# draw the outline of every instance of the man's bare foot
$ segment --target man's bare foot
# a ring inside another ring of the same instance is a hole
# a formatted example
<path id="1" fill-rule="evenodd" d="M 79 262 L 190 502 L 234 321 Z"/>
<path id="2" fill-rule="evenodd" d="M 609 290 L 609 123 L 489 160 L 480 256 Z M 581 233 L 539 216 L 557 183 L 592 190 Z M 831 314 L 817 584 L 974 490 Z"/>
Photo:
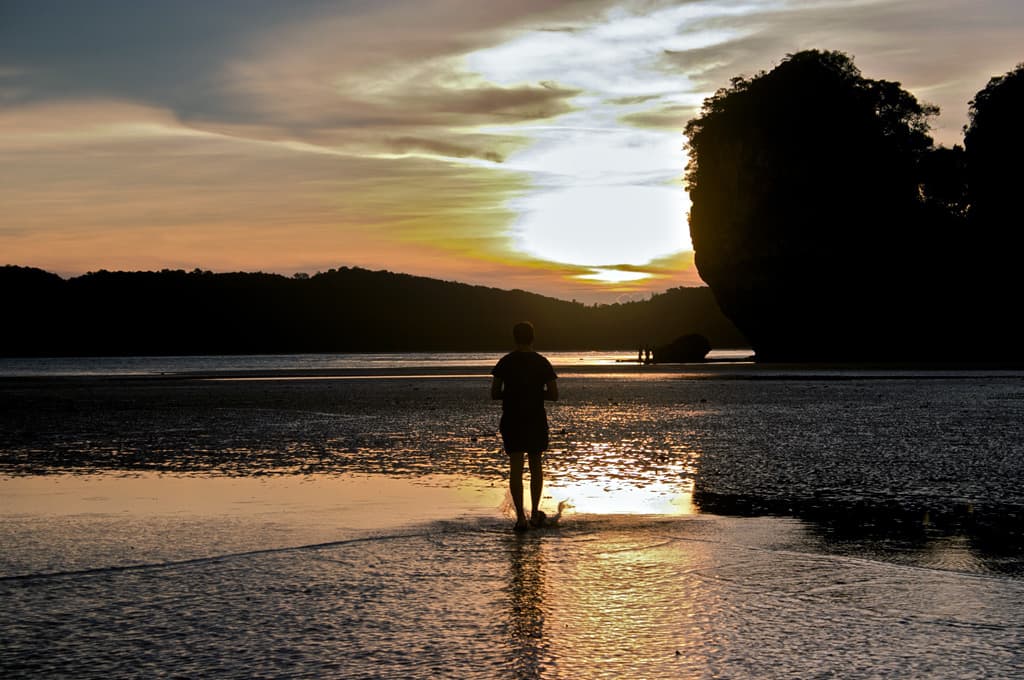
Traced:
<path id="1" fill-rule="evenodd" d="M 530 521 L 530 526 L 534 528 L 544 527 L 547 518 L 546 513 L 540 510 L 536 510 L 532 515 Z"/>
<path id="2" fill-rule="evenodd" d="M 518 533 L 524 532 L 528 530 L 529 526 L 525 517 L 520 517 L 517 521 L 513 528 L 514 531 Z"/>

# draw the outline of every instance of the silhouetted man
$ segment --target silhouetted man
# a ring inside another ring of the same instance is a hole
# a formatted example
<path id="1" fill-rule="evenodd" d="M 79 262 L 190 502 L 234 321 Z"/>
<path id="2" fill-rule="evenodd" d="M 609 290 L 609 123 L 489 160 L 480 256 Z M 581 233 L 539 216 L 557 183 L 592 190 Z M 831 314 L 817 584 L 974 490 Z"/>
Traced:
<path id="1" fill-rule="evenodd" d="M 492 371 L 491 398 L 502 400 L 503 409 L 499 428 L 510 463 L 509 487 L 516 512 L 515 531 L 524 531 L 530 526 L 543 526 L 545 515 L 539 508 L 543 486 L 542 453 L 548 447 L 548 426 L 544 401 L 558 399 L 557 377 L 549 361 L 533 350 L 534 329 L 531 323 L 521 322 L 514 326 L 512 334 L 517 348 L 500 359 Z M 529 525 L 524 510 L 522 477 L 524 465 L 524 455 L 528 458 L 531 478 L 530 485 L 532 508 Z"/>

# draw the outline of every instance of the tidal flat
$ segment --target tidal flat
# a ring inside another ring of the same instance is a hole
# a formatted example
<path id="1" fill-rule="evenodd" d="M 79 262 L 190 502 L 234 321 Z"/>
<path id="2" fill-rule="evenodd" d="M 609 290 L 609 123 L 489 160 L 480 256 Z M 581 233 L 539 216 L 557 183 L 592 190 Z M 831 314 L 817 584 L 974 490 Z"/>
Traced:
<path id="1" fill-rule="evenodd" d="M 546 457 L 546 509 L 566 507 L 557 526 L 516 537 L 504 509 L 506 472 L 496 428 L 500 407 L 488 399 L 487 369 L 265 373 L 0 379 L 0 589 L 3 675 L 215 675 L 229 677 L 818 677 L 823 676 L 986 677 L 1024 674 L 1024 546 L 1021 517 L 1024 504 L 1024 371 L 735 366 L 560 368 L 561 401 L 548 407 L 553 441 Z"/>

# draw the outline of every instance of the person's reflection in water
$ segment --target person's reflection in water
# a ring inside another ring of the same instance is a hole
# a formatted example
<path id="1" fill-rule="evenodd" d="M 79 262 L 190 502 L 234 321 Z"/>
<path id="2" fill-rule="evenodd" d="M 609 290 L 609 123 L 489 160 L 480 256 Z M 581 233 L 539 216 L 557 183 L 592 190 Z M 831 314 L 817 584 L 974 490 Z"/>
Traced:
<path id="1" fill-rule="evenodd" d="M 547 646 L 544 635 L 545 613 L 544 609 L 545 565 L 541 541 L 523 537 L 510 540 L 510 611 L 507 628 L 509 638 L 510 664 L 514 672 L 509 676 L 521 679 L 540 678 L 545 664 Z"/>

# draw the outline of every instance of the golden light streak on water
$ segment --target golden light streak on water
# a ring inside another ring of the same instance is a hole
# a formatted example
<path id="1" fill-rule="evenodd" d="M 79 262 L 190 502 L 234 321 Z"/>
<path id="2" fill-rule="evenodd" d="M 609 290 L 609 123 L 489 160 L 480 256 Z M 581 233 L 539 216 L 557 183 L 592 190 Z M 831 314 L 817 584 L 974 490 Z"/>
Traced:
<path id="1" fill-rule="evenodd" d="M 545 495 L 552 499 L 553 506 L 562 501 L 568 501 L 570 509 L 575 513 L 608 515 L 617 514 L 688 515 L 697 513 L 692 500 L 693 482 L 679 483 L 678 478 L 670 480 L 652 478 L 640 486 L 633 484 L 623 484 L 610 475 L 603 478 L 548 484 Z"/>

